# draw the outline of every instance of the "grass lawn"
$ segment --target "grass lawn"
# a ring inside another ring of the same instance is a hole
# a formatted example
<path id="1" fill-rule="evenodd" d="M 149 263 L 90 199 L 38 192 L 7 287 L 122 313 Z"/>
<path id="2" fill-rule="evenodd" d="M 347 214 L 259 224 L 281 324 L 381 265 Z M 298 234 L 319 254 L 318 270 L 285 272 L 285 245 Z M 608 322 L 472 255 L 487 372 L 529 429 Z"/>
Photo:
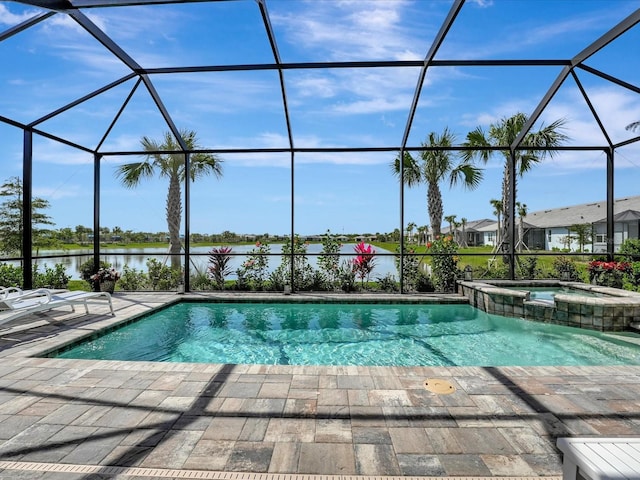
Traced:
<path id="1" fill-rule="evenodd" d="M 502 256 L 499 254 L 493 254 L 493 246 L 480 246 L 476 247 L 459 248 L 458 252 L 459 258 L 458 266 L 462 269 L 469 265 L 475 270 L 489 269 L 490 264 L 498 267 L 502 265 Z M 578 271 L 582 272 L 586 275 L 587 264 L 592 260 L 592 255 L 588 254 L 581 255 L 569 254 L 561 252 L 537 251 L 524 251 L 519 255 L 522 262 L 531 257 L 537 258 L 537 263 L 536 267 L 544 273 L 550 273 L 554 272 L 554 260 L 562 256 L 571 258 L 576 264 Z M 430 262 L 425 245 L 411 244 L 405 244 L 405 248 L 410 248 L 414 249 L 416 254 L 427 254 L 422 260 L 425 264 Z M 395 253 L 400 244 L 392 242 L 374 242 L 373 245 Z"/>

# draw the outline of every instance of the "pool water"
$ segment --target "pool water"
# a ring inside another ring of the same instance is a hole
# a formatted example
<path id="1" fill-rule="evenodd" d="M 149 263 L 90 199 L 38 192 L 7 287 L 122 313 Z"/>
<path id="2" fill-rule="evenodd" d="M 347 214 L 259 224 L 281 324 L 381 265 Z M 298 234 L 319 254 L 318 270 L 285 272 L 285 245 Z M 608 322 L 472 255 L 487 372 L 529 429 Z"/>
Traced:
<path id="1" fill-rule="evenodd" d="M 602 295 L 584 290 L 561 287 L 508 287 L 511 289 L 521 291 L 530 291 L 530 300 L 542 300 L 553 301 L 556 294 L 574 295 L 588 297 L 597 297 Z"/>
<path id="2" fill-rule="evenodd" d="M 640 364 L 640 348 L 607 335 L 585 330 L 487 314 L 468 305 L 307 304 L 197 303 L 184 302 L 171 306 L 90 341 L 78 345 L 55 356 L 66 358 L 245 364 L 338 365 L 432 366 L 636 365 Z"/>

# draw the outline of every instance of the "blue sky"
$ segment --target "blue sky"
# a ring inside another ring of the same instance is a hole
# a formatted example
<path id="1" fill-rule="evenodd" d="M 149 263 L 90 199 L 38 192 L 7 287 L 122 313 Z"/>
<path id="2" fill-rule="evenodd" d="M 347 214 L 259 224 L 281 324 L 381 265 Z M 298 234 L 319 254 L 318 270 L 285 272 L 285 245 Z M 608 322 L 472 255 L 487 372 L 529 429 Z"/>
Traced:
<path id="1" fill-rule="evenodd" d="M 282 62 L 389 60 L 423 60 L 451 5 L 451 1 L 337 1 L 267 0 L 268 7 Z M 416 68 L 287 70 L 284 75 L 295 147 L 387 147 L 401 144 L 420 70 Z M 256 2 L 241 1 L 84 10 L 85 14 L 144 67 L 273 63 L 272 56 Z M 640 7 L 640 1 L 616 0 L 467 0 L 435 59 L 569 59 Z M 130 73 L 110 53 L 68 17 L 57 15 L 0 43 L 0 115 L 26 124 Z M 202 148 L 287 148 L 288 140 L 277 73 L 273 71 L 151 75 L 151 80 L 178 128 L 195 129 Z M 400 192 L 390 167 L 395 154 L 387 153 L 297 153 L 294 173 L 295 227 L 296 233 L 388 232 L 399 227 Z M 531 113 L 560 71 L 560 67 L 440 67 L 429 69 L 407 144 L 418 147 L 430 131 L 453 130 L 461 144 L 467 132 L 519 112 Z M 284 233 L 290 232 L 291 173 L 290 156 L 285 153 L 223 154 L 223 179 L 205 178 L 192 186 L 191 232 Z M 34 136 L 34 193 L 50 201 L 49 213 L 58 228 L 92 224 L 93 156 L 45 138 Z M 602 152 L 564 152 L 539 165 L 519 181 L 518 199 L 532 211 L 605 199 L 606 158 Z M 140 158 L 107 156 L 102 163 L 102 225 L 126 230 L 165 231 L 166 182 L 157 178 L 129 191 L 121 186 L 113 173 L 119 164 Z M 94 149 L 135 84 L 133 79 L 39 125 L 41 129 Z M 634 137 L 624 126 L 640 119 L 640 95 L 582 71 L 576 72 L 614 142 Z M 142 136 L 160 139 L 167 127 L 144 88 L 139 87 L 104 143 L 103 151 L 138 150 Z M 570 145 L 602 145 L 606 144 L 575 83 L 570 78 L 560 89 L 536 126 L 564 117 Z M 500 197 L 502 158 L 497 156 L 486 165 L 482 185 L 472 192 L 443 185 L 444 214 L 472 220 L 493 217 L 490 199 Z M 634 28 L 585 63 L 633 85 L 640 86 L 640 27 Z M 615 197 L 640 195 L 640 144 L 616 151 Z M 2 180 L 22 174 L 22 131 L 0 122 Z M 428 224 L 425 185 L 405 191 L 405 223 Z M 38 10 L 13 2 L 0 2 L 0 32 L 32 16 Z"/>

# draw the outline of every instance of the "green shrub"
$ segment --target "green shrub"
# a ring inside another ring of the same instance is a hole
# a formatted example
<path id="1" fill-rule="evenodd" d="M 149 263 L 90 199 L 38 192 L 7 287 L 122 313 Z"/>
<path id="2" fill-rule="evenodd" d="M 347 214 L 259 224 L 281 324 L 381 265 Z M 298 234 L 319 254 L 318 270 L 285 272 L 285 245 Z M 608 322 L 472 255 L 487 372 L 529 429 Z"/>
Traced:
<path id="1" fill-rule="evenodd" d="M 569 281 L 582 281 L 582 276 L 578 269 L 575 261 L 567 257 L 563 256 L 559 256 L 554 259 L 553 264 L 553 270 L 556 278 L 557 278 Z"/>
<path id="2" fill-rule="evenodd" d="M 518 269 L 520 278 L 525 279 L 534 279 L 538 277 L 542 272 L 538 265 L 538 257 L 532 256 L 528 256 L 526 257 L 518 257 Z"/>
<path id="3" fill-rule="evenodd" d="M 278 268 L 271 272 L 266 283 L 266 288 L 271 291 L 279 292 L 283 292 L 285 283 L 285 278 L 282 269 Z"/>
<path id="4" fill-rule="evenodd" d="M 248 279 L 246 278 L 244 269 L 237 269 L 236 271 L 237 279 L 235 283 L 235 290 L 242 291 L 246 291 L 250 289 L 250 285 Z"/>
<path id="5" fill-rule="evenodd" d="M 282 249 L 282 260 L 280 266 L 275 270 L 275 274 L 270 277 L 278 282 L 283 281 L 283 286 L 288 283 L 294 291 L 307 291 L 311 289 L 314 283 L 314 271 L 309 263 L 306 255 L 307 253 L 308 243 L 304 241 L 297 235 L 294 238 L 293 246 L 288 236 L 285 240 Z M 290 254 L 294 253 L 294 263 L 293 282 L 291 278 L 291 259 Z M 280 290 L 279 284 L 271 285 L 272 290 Z"/>
<path id="6" fill-rule="evenodd" d="M 500 261 L 496 261 L 494 262 L 490 262 L 486 270 L 482 270 L 482 274 L 477 276 L 477 278 L 490 279 L 504 279 L 509 278 L 509 269 L 508 265 Z"/>
<path id="7" fill-rule="evenodd" d="M 342 245 L 337 239 L 336 236 L 331 234 L 328 229 L 326 234 L 322 239 L 322 249 L 321 254 L 317 257 L 317 262 L 320 269 L 326 276 L 326 281 L 329 285 L 328 288 L 330 289 L 334 287 L 337 281 L 339 268 L 340 257 L 339 252 Z"/>
<path id="8" fill-rule="evenodd" d="M 40 288 L 67 289 L 70 277 L 66 272 L 66 268 L 63 264 L 59 263 L 50 268 L 46 263 L 43 266 L 44 271 L 40 273 L 38 264 L 33 264 L 33 288 Z M 22 267 L 10 264 L 4 263 L 0 265 L 0 286 L 5 287 L 17 287 L 22 288 L 23 284 L 23 272 Z"/>
<path id="9" fill-rule="evenodd" d="M 131 291 L 145 290 L 148 286 L 149 280 L 147 275 L 143 271 L 132 268 L 125 264 L 123 267 L 121 277 L 118 283 L 120 290 Z"/>
<path id="10" fill-rule="evenodd" d="M 640 239 L 631 239 L 631 238 L 624 241 L 620 248 L 619 252 L 623 257 L 623 259 L 629 262 L 635 262 L 640 261 Z"/>
<path id="11" fill-rule="evenodd" d="M 454 292 L 456 287 L 456 279 L 459 275 L 457 264 L 458 260 L 457 251 L 457 245 L 453 240 L 451 236 L 439 237 L 432 242 L 428 242 L 427 246 L 427 250 L 431 255 L 432 274 L 431 279 L 436 291 L 441 292 Z"/>
<path id="12" fill-rule="evenodd" d="M 383 277 L 377 277 L 376 281 L 378 285 L 378 289 L 382 291 L 391 293 L 399 291 L 399 286 L 395 278 L 392 274 L 388 273 Z"/>
<path id="13" fill-rule="evenodd" d="M 405 248 L 404 254 L 409 254 L 403 256 L 402 274 L 403 286 L 405 291 L 417 290 L 416 285 L 419 273 L 420 258 L 415 255 L 415 250 L 413 247 Z M 400 275 L 400 255 L 396 255 L 394 259 L 396 270 Z M 399 245 L 396 249 L 396 253 L 400 253 L 400 248 Z"/>
<path id="14" fill-rule="evenodd" d="M 626 290 L 633 291 L 640 291 L 640 261 L 630 263 L 629 269 L 623 279 L 622 288 Z"/>
<path id="15" fill-rule="evenodd" d="M 51 268 L 44 264 L 44 272 L 39 272 L 37 264 L 33 266 L 33 284 L 34 288 L 42 288 L 65 289 L 67 288 L 70 278 L 66 272 L 66 268 L 63 264 L 59 263 L 52 268 Z"/>
<path id="16" fill-rule="evenodd" d="M 21 287 L 23 284 L 23 276 L 22 267 L 11 264 L 6 263 L 2 263 L 0 266 L 0 286 L 5 287 Z"/>
<path id="17" fill-rule="evenodd" d="M 268 244 L 264 244 L 258 241 L 255 245 L 255 248 L 248 252 L 247 259 L 242 265 L 239 270 L 251 289 L 261 291 L 265 289 L 265 283 L 268 277 L 268 270 L 270 247 Z"/>
<path id="18" fill-rule="evenodd" d="M 333 289 L 332 282 L 329 282 L 327 277 L 324 272 L 318 270 L 314 270 L 310 275 L 308 279 L 308 284 L 305 286 L 311 291 L 325 291 Z"/>
<path id="19" fill-rule="evenodd" d="M 213 289 L 223 290 L 225 286 L 224 281 L 220 284 L 217 280 L 212 281 L 208 274 L 204 272 L 197 272 L 190 276 L 190 290 L 195 291 L 209 291 Z"/>
<path id="20" fill-rule="evenodd" d="M 338 282 L 340 289 L 346 292 L 351 292 L 355 291 L 356 287 L 356 274 L 353 263 L 347 260 L 343 260 L 339 268 L 338 275 Z"/>
<path id="21" fill-rule="evenodd" d="M 415 287 L 416 291 L 421 292 L 434 292 L 435 288 L 431 280 L 430 276 L 423 272 L 419 272 L 416 278 Z"/>
<path id="22" fill-rule="evenodd" d="M 179 283 L 182 277 L 182 272 L 171 268 L 171 267 L 163 264 L 156 259 L 152 258 L 148 258 L 146 264 L 147 263 L 149 283 L 152 290 L 167 291 L 176 290 Z"/>

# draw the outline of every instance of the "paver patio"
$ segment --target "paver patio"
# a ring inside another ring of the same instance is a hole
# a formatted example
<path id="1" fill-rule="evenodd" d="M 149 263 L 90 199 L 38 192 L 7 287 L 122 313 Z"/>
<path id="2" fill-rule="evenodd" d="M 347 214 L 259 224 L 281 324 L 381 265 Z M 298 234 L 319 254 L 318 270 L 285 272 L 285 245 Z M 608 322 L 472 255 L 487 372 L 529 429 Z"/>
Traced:
<path id="1" fill-rule="evenodd" d="M 177 299 L 175 294 L 119 294 L 114 295 L 115 318 L 93 305 L 89 317 L 65 312 L 42 314 L 5 326 L 0 331 L 0 479 L 79 478 L 246 478 L 247 472 L 255 473 L 252 478 L 289 478 L 337 475 L 345 479 L 351 476 L 466 477 L 539 478 L 561 476 L 561 456 L 555 445 L 556 437 L 580 435 L 640 435 L 640 367 L 333 367 L 199 364 L 74 360 L 36 357 L 43 352 Z M 456 390 L 447 396 L 425 390 L 425 379 L 448 380 Z"/>

